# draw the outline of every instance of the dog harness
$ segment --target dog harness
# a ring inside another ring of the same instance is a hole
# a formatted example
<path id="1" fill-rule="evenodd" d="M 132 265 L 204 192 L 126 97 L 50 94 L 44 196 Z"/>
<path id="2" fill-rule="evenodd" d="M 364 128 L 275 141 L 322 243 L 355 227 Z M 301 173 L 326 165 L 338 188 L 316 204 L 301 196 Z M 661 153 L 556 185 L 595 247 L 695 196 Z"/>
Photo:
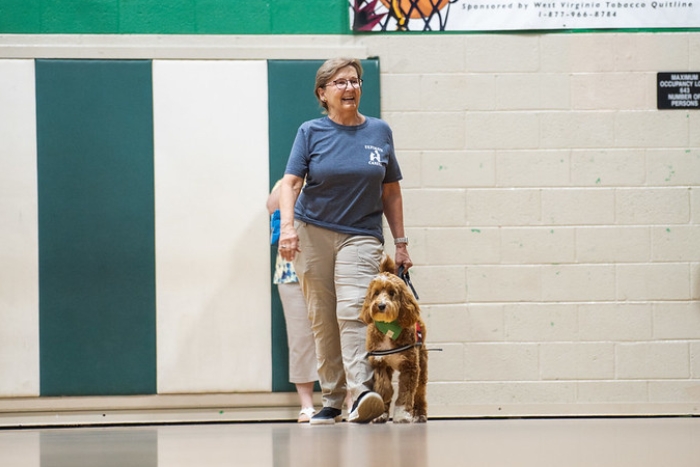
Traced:
<path id="1" fill-rule="evenodd" d="M 402 352 L 410 349 L 416 347 L 422 346 L 423 342 L 423 338 L 422 331 L 420 327 L 419 323 L 416 323 L 416 342 L 412 344 L 408 344 L 394 349 L 372 351 L 368 352 L 367 356 L 384 356 Z M 389 335 L 380 328 L 379 324 L 389 325 L 393 323 L 391 323 L 374 322 L 375 325 L 382 333 Z M 389 336 L 390 338 L 394 339 L 393 337 Z"/>

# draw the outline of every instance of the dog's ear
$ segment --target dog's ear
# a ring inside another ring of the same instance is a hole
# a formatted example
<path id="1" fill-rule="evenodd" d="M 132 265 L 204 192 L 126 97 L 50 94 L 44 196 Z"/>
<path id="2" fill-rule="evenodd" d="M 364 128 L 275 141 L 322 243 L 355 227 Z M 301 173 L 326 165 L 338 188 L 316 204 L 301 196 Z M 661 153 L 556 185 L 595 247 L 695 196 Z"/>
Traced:
<path id="1" fill-rule="evenodd" d="M 370 310 L 373 293 L 373 289 L 375 285 L 375 280 L 372 280 L 368 286 L 364 301 L 360 313 L 360 320 L 369 325 L 373 321 Z"/>
<path id="2" fill-rule="evenodd" d="M 391 257 L 386 253 L 384 253 L 382 259 L 380 263 L 380 272 L 387 272 L 392 274 L 396 274 L 396 267 L 395 263 Z"/>
<path id="3" fill-rule="evenodd" d="M 405 329 L 413 327 L 420 317 L 420 308 L 415 298 L 412 293 L 404 283 L 400 289 L 401 311 L 398 320 L 401 327 Z"/>

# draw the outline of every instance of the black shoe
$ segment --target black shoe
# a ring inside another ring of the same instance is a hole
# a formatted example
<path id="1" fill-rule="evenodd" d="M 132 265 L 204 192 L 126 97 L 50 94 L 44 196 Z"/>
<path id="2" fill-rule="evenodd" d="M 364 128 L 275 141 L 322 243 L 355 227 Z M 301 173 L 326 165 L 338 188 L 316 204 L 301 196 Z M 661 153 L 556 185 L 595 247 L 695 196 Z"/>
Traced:
<path id="1" fill-rule="evenodd" d="M 342 420 L 342 412 L 340 409 L 336 409 L 332 407 L 325 407 L 322 409 L 310 419 L 310 425 L 332 425 Z"/>
<path id="2" fill-rule="evenodd" d="M 353 407 L 348 417 L 349 422 L 362 423 L 368 423 L 370 422 L 384 413 L 384 403 L 382 398 L 378 393 L 367 391 L 360 395 L 353 405 Z"/>

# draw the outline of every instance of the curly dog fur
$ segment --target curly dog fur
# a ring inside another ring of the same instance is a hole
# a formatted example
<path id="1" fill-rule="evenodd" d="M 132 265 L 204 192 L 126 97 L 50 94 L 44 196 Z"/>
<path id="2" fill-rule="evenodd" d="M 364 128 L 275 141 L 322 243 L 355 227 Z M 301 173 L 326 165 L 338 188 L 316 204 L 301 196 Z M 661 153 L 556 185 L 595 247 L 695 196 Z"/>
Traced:
<path id="1" fill-rule="evenodd" d="M 394 349 L 417 343 L 417 324 L 423 338 L 423 344 L 400 352 L 384 356 L 370 356 L 369 360 L 374 370 L 374 389 L 384 399 L 385 413 L 373 420 L 373 423 L 386 423 L 389 419 L 390 407 L 393 395 L 392 376 L 395 371 L 399 371 L 398 384 L 398 392 L 393 411 L 393 423 L 427 422 L 427 412 L 426 388 L 427 382 L 427 350 L 425 346 L 426 327 L 420 315 L 420 308 L 411 291 L 400 277 L 395 274 L 395 262 L 385 254 L 380 267 L 380 273 L 369 284 L 360 317 L 368 325 L 366 347 L 369 352 Z M 398 326 L 394 332 L 390 331 L 385 334 L 378 328 L 376 322 L 393 323 Z M 399 336 L 395 339 L 391 338 L 397 331 Z"/>

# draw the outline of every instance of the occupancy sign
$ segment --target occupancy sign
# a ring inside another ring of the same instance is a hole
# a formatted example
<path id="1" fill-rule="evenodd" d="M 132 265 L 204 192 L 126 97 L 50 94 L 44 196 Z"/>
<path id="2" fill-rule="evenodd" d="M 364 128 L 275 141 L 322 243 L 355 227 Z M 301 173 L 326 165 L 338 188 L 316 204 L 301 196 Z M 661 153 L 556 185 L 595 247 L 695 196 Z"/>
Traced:
<path id="1" fill-rule="evenodd" d="M 659 72 L 657 75 L 657 109 L 700 109 L 700 72 Z"/>

